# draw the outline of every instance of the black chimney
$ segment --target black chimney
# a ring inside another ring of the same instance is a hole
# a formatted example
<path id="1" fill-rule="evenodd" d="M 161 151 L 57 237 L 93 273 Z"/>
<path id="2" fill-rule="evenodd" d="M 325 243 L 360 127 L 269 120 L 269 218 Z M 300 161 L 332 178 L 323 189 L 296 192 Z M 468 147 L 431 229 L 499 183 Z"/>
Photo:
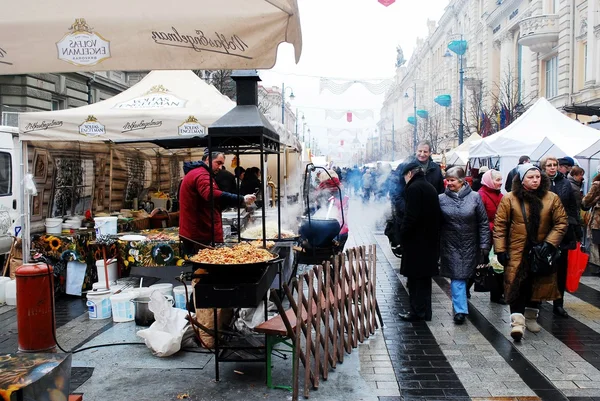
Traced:
<path id="1" fill-rule="evenodd" d="M 235 81 L 236 85 L 237 106 L 250 105 L 258 106 L 258 82 L 261 80 L 256 70 L 236 70 L 231 74 L 231 78 Z"/>
<path id="2" fill-rule="evenodd" d="M 208 136 L 211 141 L 211 146 L 252 146 L 262 143 L 273 149 L 278 148 L 280 138 L 268 119 L 261 113 L 258 107 L 258 84 L 260 78 L 256 70 L 240 70 L 232 72 L 231 77 L 236 83 L 237 95 L 237 106 L 213 123 L 208 130 Z"/>

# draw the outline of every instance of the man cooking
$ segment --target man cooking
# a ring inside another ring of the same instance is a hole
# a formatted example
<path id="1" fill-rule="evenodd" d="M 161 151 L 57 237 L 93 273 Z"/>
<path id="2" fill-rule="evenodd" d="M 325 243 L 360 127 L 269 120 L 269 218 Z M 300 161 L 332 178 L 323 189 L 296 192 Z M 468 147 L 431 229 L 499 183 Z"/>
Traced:
<path id="1" fill-rule="evenodd" d="M 182 182 L 179 195 L 180 209 L 180 226 L 179 230 L 185 255 L 194 255 L 200 247 L 199 244 L 209 245 L 212 241 L 219 243 L 224 241 L 221 212 L 225 208 L 252 204 L 257 198 L 253 195 L 240 196 L 227 192 L 221 191 L 213 179 L 225 163 L 225 155 L 220 152 L 211 152 L 212 163 L 209 168 L 209 154 L 206 149 L 201 162 L 188 162 L 184 163 L 185 176 Z M 214 201 L 214 209 L 210 191 L 211 183 Z M 211 232 L 214 218 L 214 239 Z"/>

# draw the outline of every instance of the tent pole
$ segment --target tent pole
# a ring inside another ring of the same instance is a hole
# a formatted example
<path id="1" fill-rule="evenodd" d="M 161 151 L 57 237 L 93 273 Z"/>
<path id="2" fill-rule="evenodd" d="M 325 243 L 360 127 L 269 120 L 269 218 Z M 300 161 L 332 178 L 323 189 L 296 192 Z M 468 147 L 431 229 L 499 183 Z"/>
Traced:
<path id="1" fill-rule="evenodd" d="M 28 173 L 28 150 L 26 141 L 21 141 L 21 168 L 22 172 L 21 191 L 21 216 L 22 232 L 21 230 L 22 245 L 23 263 L 25 264 L 29 262 L 30 254 L 30 243 L 31 235 L 30 237 L 31 228 L 29 206 L 30 208 L 30 200 L 29 195 L 25 193 L 24 180 Z M 39 202 L 43 202 L 42 198 Z"/>
<path id="2" fill-rule="evenodd" d="M 113 181 L 113 160 L 114 154 L 113 143 L 109 144 L 110 151 L 109 158 L 109 208 L 108 206 L 109 213 L 112 212 L 112 203 Z"/>

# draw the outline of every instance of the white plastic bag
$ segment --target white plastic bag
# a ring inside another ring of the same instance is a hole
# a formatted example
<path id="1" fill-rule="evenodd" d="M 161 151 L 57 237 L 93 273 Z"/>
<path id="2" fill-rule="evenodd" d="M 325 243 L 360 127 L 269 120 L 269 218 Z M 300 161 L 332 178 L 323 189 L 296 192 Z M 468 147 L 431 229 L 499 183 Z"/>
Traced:
<path id="1" fill-rule="evenodd" d="M 38 192 L 33 178 L 33 174 L 29 173 L 27 174 L 26 174 L 23 180 L 24 190 L 25 195 L 37 196 Z"/>
<path id="2" fill-rule="evenodd" d="M 154 291 L 150 296 L 149 309 L 154 313 L 155 321 L 148 329 L 138 331 L 137 335 L 144 339 L 146 345 L 152 350 L 153 354 L 160 357 L 164 357 L 172 355 L 180 350 L 183 336 L 186 330 L 188 323 L 186 319 L 187 312 L 178 308 L 174 308 L 170 302 L 158 291 Z"/>

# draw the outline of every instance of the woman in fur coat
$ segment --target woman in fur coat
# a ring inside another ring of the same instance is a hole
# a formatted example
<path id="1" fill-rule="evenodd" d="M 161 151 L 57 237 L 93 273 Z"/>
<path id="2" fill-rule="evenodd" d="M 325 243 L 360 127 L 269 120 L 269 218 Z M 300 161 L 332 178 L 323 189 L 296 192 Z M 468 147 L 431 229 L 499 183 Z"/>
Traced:
<path id="1" fill-rule="evenodd" d="M 532 164 L 526 163 L 517 167 L 517 174 L 513 181 L 512 192 L 502 198 L 496 214 L 493 234 L 495 251 L 499 261 L 505 268 L 505 301 L 510 305 L 511 317 L 511 335 L 516 342 L 523 338 L 525 327 L 533 333 L 540 330 L 537 320 L 539 302 L 558 299 L 560 295 L 558 290 L 556 272 L 545 276 L 534 276 L 524 256 L 528 253 L 532 243 L 540 244 L 542 258 L 556 252 L 568 227 L 567 217 L 560 198 L 555 194 L 549 191 L 550 179 Z M 527 228 L 520 203 L 524 203 L 527 221 Z M 528 232 L 535 238 L 528 238 Z"/>

